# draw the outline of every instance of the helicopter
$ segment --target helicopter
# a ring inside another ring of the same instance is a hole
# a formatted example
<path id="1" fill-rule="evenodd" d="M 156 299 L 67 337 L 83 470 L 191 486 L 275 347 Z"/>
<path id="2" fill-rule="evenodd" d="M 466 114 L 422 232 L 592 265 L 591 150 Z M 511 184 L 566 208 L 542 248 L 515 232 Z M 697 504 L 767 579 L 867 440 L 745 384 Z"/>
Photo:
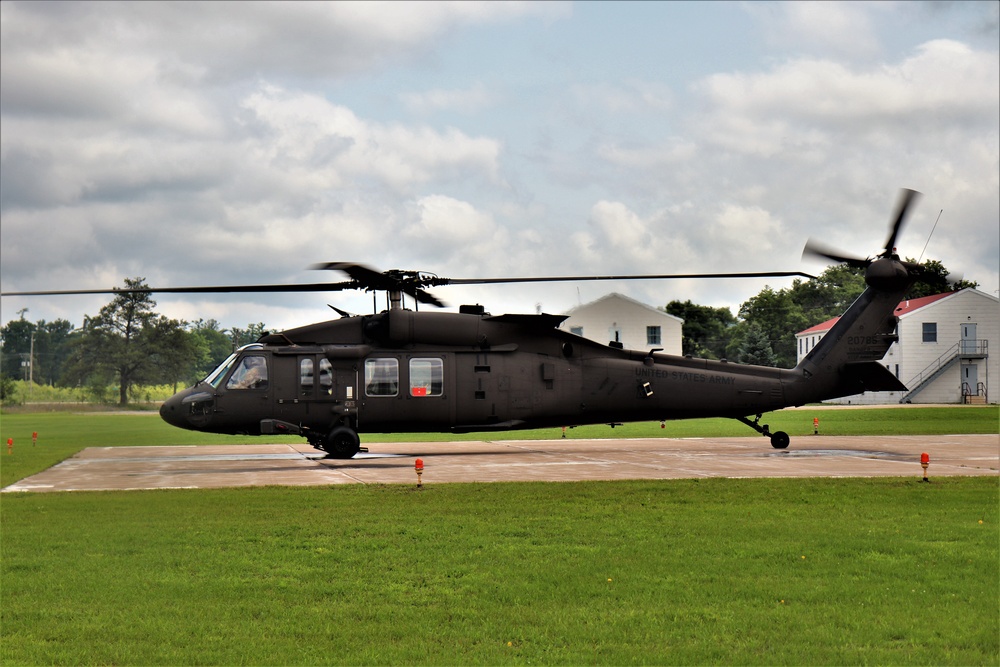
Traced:
<path id="1" fill-rule="evenodd" d="M 864 269 L 867 288 L 795 368 L 783 369 L 664 354 L 660 348 L 633 351 L 613 342 L 605 345 L 558 328 L 567 316 L 542 313 L 490 315 L 482 305 L 462 305 L 456 313 L 404 308 L 404 294 L 416 303 L 439 307 L 446 305 L 427 289 L 453 285 L 600 280 L 644 280 L 690 278 L 815 276 L 793 272 L 449 279 L 425 272 L 402 270 L 379 271 L 361 264 L 342 262 L 319 264 L 312 268 L 343 272 L 350 280 L 334 283 L 150 288 L 134 291 L 188 293 L 337 291 L 351 289 L 387 292 L 389 308 L 367 316 L 338 311 L 340 318 L 263 335 L 254 343 L 239 348 L 204 379 L 164 401 L 159 414 L 169 424 L 190 430 L 237 435 L 297 435 L 330 458 L 349 459 L 362 450 L 360 434 L 398 432 L 493 432 L 522 429 L 713 417 L 735 418 L 768 439 L 776 450 L 789 447 L 789 435 L 760 422 L 763 413 L 868 391 L 905 391 L 906 386 L 879 362 L 897 339 L 895 307 L 925 270 L 921 264 L 899 260 L 895 243 L 917 192 L 902 189 L 884 248 L 872 258 L 851 257 L 809 239 L 803 253 Z M 77 290 L 56 292 L 20 292 L 3 295 L 113 293 L 118 290 Z"/>

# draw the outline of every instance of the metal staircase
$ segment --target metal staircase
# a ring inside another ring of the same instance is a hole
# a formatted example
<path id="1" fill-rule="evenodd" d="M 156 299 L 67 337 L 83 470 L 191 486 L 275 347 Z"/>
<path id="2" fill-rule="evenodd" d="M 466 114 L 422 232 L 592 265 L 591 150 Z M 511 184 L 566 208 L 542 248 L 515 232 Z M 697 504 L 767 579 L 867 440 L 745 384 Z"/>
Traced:
<path id="1" fill-rule="evenodd" d="M 961 340 L 952 346 L 922 371 L 905 384 L 911 389 L 898 401 L 902 403 L 911 403 L 914 397 L 930 385 L 947 370 L 963 359 L 988 358 L 988 340 Z M 979 382 L 975 394 L 967 390 L 967 384 L 962 387 L 963 403 L 978 402 L 978 398 L 980 390 L 985 398 L 985 386 Z"/>

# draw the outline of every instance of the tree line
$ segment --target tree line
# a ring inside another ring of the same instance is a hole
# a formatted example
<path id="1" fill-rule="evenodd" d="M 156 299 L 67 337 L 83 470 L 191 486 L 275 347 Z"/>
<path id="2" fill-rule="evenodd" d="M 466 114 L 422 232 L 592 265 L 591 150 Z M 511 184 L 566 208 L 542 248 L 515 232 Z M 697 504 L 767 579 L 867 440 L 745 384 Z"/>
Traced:
<path id="1" fill-rule="evenodd" d="M 865 289 L 864 269 L 843 265 L 828 268 L 815 279 L 795 279 L 791 287 L 777 290 L 767 287 L 741 305 L 736 316 L 727 308 L 714 308 L 689 302 L 671 301 L 663 310 L 683 319 L 682 338 L 682 354 L 711 359 L 729 359 L 739 362 L 786 368 L 794 367 L 797 359 L 795 334 L 806 329 L 841 315 Z M 952 283 L 948 279 L 949 271 L 937 260 L 929 260 L 923 263 L 927 270 L 922 278 L 913 285 L 905 298 L 912 299 L 979 286 L 976 282 L 962 280 Z"/>
<path id="2" fill-rule="evenodd" d="M 148 292 L 130 291 L 148 289 L 143 278 L 125 279 L 125 285 L 95 317 L 85 316 L 83 326 L 76 330 L 67 320 L 29 322 L 22 316 L 0 328 L 0 399 L 8 398 L 14 379 L 32 380 L 38 384 L 89 389 L 92 395 L 103 396 L 108 387 L 117 387 L 119 404 L 126 405 L 138 386 L 191 384 L 207 375 L 238 347 L 256 341 L 265 331 L 264 323 L 249 324 L 246 328 L 223 329 L 216 320 L 180 321 L 155 313 L 156 303 Z M 683 319 L 682 353 L 701 357 L 788 368 L 796 365 L 795 333 L 842 314 L 865 289 L 863 270 L 842 265 L 829 268 L 814 280 L 796 279 L 790 288 L 777 290 L 767 287 L 741 305 L 736 316 L 729 309 L 703 306 L 687 301 L 670 301 L 663 310 Z M 948 272 L 941 263 L 929 260 L 927 276 L 914 285 L 907 299 L 978 286 L 971 282 L 947 283 Z"/>
<path id="3" fill-rule="evenodd" d="M 20 319 L 11 321 L 0 329 L 0 398 L 6 399 L 11 391 L 12 380 L 19 379 L 54 386 L 85 388 L 93 396 L 102 396 L 108 387 L 117 387 L 119 405 L 126 405 L 138 387 L 161 384 L 191 384 L 207 375 L 238 347 L 257 340 L 265 331 L 264 323 L 249 324 L 246 328 L 224 329 L 213 319 L 188 322 L 168 318 L 155 312 L 156 303 L 148 292 L 132 291 L 149 288 L 142 278 L 125 279 L 125 285 L 96 316 L 86 316 L 79 330 L 66 320 L 29 322 L 22 311 Z"/>

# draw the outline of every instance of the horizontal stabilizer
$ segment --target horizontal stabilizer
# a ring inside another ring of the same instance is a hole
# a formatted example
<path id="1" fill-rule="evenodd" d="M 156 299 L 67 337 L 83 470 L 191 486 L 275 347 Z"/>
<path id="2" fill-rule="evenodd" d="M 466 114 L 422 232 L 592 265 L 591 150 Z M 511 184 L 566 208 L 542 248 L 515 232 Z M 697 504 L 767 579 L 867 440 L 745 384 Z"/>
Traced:
<path id="1" fill-rule="evenodd" d="M 846 363 L 843 372 L 843 380 L 850 385 L 858 387 L 853 393 L 876 391 L 906 391 L 907 387 L 886 368 L 879 362 L 870 361 L 866 362 Z"/>

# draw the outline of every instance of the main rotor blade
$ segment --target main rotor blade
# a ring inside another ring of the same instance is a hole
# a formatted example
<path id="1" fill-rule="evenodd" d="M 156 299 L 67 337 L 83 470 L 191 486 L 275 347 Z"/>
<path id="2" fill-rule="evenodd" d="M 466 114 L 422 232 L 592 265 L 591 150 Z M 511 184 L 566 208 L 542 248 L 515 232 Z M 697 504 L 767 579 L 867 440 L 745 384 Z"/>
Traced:
<path id="1" fill-rule="evenodd" d="M 902 189 L 899 196 L 896 209 L 895 218 L 890 227 L 890 232 L 883 249 L 884 251 L 883 255 L 891 254 L 896 245 L 896 239 L 901 230 L 909 211 L 909 209 L 914 200 L 920 196 L 919 192 L 909 189 Z"/>
<path id="2" fill-rule="evenodd" d="M 433 305 L 437 307 L 446 307 L 447 304 L 425 290 L 417 288 L 403 288 L 403 292 L 407 294 L 416 300 L 422 303 Z"/>
<path id="3" fill-rule="evenodd" d="M 810 256 L 820 257 L 833 260 L 839 263 L 844 263 L 859 268 L 866 268 L 870 263 L 870 259 L 845 255 L 840 252 L 810 238 L 803 250 L 803 257 Z"/>
<path id="4" fill-rule="evenodd" d="M 25 291 L 11 292 L 3 292 L 0 296 L 40 296 L 63 295 L 111 294 L 128 293 L 175 293 L 186 294 L 209 293 L 269 293 L 339 291 L 360 288 L 354 280 L 349 282 L 300 284 L 268 285 L 199 286 L 195 287 L 168 287 L 164 288 L 150 287 L 132 289 L 122 288 L 78 290 Z"/>
<path id="5" fill-rule="evenodd" d="M 310 270 L 336 270 L 347 274 L 353 279 L 361 284 L 380 283 L 385 282 L 387 277 L 384 273 L 361 264 L 346 262 L 329 262 L 325 263 L 317 263 L 310 266 Z"/>
<path id="6" fill-rule="evenodd" d="M 417 273 L 397 270 L 392 270 L 381 272 L 361 264 L 345 262 L 315 263 L 308 268 L 315 270 L 336 270 L 347 274 L 356 281 L 357 287 L 372 290 L 399 291 L 422 303 L 433 305 L 437 307 L 446 307 L 446 304 L 430 293 L 419 287 L 427 283 Z"/>
<path id="7" fill-rule="evenodd" d="M 796 276 L 813 279 L 817 276 L 801 272 L 748 272 L 744 273 L 709 273 L 675 274 L 611 275 L 593 276 L 564 276 L 542 277 L 496 278 L 456 279 L 443 278 L 437 279 L 441 285 L 461 285 L 548 282 L 603 281 L 622 280 L 650 280 L 716 278 L 744 278 L 789 277 Z"/>

